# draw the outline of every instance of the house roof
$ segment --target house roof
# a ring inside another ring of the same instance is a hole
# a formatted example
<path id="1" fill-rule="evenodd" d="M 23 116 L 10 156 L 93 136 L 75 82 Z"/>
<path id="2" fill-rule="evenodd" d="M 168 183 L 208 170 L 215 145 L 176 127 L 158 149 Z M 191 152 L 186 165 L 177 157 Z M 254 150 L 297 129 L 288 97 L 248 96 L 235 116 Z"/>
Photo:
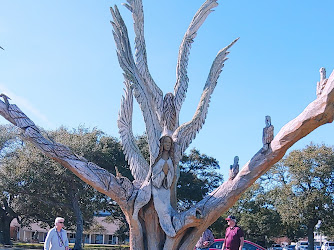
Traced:
<path id="1" fill-rule="evenodd" d="M 31 231 L 36 232 L 34 231 L 43 232 L 48 232 L 50 228 L 48 226 L 47 229 L 42 228 L 37 224 L 39 223 L 33 223 L 28 226 L 30 227 L 22 227 L 23 230 L 27 231 Z M 14 219 L 13 219 L 10 225 L 12 227 L 17 227 L 21 228 L 21 227 L 16 218 Z"/>
<path id="2" fill-rule="evenodd" d="M 116 232 L 119 227 L 119 223 L 109 223 L 105 221 L 106 217 L 95 216 L 93 220 L 93 222 L 89 230 L 85 230 L 84 234 L 85 233 L 98 234 L 103 234 L 112 235 Z M 48 227 L 45 229 L 40 227 L 38 223 L 33 223 L 28 226 L 30 227 L 23 227 L 22 229 L 26 231 L 31 231 L 35 232 L 35 231 L 48 233 L 46 232 L 48 232 L 50 228 Z M 21 227 L 16 218 L 14 219 L 13 219 L 10 226 L 13 227 L 17 227 L 21 228 Z M 73 232 L 75 231 L 67 230 L 67 232 Z"/>

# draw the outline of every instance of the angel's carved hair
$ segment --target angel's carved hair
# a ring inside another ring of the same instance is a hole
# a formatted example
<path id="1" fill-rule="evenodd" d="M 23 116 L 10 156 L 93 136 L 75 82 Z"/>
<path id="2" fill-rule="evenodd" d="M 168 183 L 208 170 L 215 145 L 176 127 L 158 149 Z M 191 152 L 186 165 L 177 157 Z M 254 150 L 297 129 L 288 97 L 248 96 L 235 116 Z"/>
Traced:
<path id="1" fill-rule="evenodd" d="M 171 142 L 171 146 L 169 151 L 169 155 L 172 160 L 173 164 L 174 165 L 175 165 L 174 160 L 174 144 L 173 139 L 169 136 L 162 136 L 159 141 L 160 141 L 160 144 L 159 153 L 156 159 L 155 160 L 153 165 L 154 165 L 161 159 L 163 151 L 164 151 L 163 143 L 166 137 L 170 138 Z"/>

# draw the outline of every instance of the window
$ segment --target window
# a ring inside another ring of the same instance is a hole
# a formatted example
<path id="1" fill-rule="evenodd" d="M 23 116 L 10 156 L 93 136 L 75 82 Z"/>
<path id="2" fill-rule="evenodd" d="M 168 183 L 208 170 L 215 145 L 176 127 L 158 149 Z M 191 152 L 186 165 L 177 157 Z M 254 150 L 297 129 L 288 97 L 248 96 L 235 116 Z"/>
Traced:
<path id="1" fill-rule="evenodd" d="M 97 234 L 99 235 L 96 235 L 95 239 L 95 243 L 98 244 L 103 244 L 103 235 L 101 234 Z"/>

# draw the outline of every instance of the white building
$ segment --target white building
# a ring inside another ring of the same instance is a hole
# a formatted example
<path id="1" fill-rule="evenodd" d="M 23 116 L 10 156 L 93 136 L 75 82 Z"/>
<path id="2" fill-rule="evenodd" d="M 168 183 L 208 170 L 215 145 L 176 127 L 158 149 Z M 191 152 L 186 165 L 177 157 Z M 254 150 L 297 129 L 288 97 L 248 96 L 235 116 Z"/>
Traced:
<path id="1" fill-rule="evenodd" d="M 118 245 L 118 237 L 114 235 L 118 228 L 118 225 L 113 223 L 109 223 L 105 221 L 105 217 L 94 217 L 94 222 L 89 230 L 85 231 L 83 236 L 85 244 L 107 244 Z M 40 227 L 38 223 L 34 223 L 27 227 L 21 227 L 15 218 L 11 223 L 11 237 L 18 241 L 25 242 L 44 242 L 46 235 L 50 228 L 45 229 Z M 67 235 L 70 243 L 75 243 L 75 232 L 67 230 Z"/>

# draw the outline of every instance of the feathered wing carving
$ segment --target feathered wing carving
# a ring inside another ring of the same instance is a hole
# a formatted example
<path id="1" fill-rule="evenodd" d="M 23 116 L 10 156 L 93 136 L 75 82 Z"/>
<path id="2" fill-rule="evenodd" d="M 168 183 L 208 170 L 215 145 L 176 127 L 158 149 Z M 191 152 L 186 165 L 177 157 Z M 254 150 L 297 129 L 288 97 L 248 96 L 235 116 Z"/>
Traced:
<path id="1" fill-rule="evenodd" d="M 131 82 L 134 91 L 134 95 L 142 111 L 146 127 L 146 129 L 151 156 L 150 161 L 153 162 L 159 151 L 159 139 L 161 135 L 162 129 L 155 110 L 151 108 L 152 99 L 147 87 L 143 79 L 138 70 L 133 58 L 129 41 L 128 34 L 125 24 L 118 10 L 117 6 L 115 6 L 115 10 L 111 9 L 113 20 L 112 24 L 114 29 L 113 34 L 117 49 L 117 54 L 120 66 L 121 66 L 124 72 L 124 76 L 127 81 Z"/>
<path id="2" fill-rule="evenodd" d="M 159 87 L 156 85 L 151 76 L 148 69 L 146 49 L 144 34 L 144 18 L 142 2 L 141 0 L 127 0 L 128 4 L 123 4 L 133 13 L 134 27 L 136 36 L 135 41 L 135 46 L 136 50 L 135 54 L 137 67 L 142 77 L 144 83 L 147 88 L 148 98 L 157 114 L 161 126 L 163 126 L 162 110 L 163 106 L 163 94 Z M 196 36 L 198 30 L 209 14 L 213 11 L 212 9 L 218 5 L 216 0 L 207 0 L 196 13 L 185 34 L 179 49 L 179 55 L 176 72 L 177 78 L 174 90 L 174 96 L 177 119 L 188 87 L 188 79 L 187 74 L 188 58 L 193 40 Z"/>
<path id="3" fill-rule="evenodd" d="M 146 49 L 144 34 L 144 18 L 142 0 L 127 0 L 126 7 L 131 11 L 134 22 L 134 28 L 136 36 L 135 41 L 135 53 L 136 63 L 133 58 L 126 28 L 123 20 L 116 6 L 115 10 L 110 9 L 113 17 L 114 37 L 117 48 L 117 53 L 121 67 L 124 71 L 125 78 L 133 84 L 133 89 L 134 95 L 141 108 L 146 126 L 146 130 L 148 138 L 150 150 L 150 162 L 152 163 L 158 154 L 159 146 L 159 140 L 164 126 L 163 109 L 164 100 L 162 92 L 152 79 L 148 69 Z M 185 34 L 179 50 L 179 56 L 177 66 L 177 80 L 174 89 L 174 98 L 175 116 L 176 120 L 175 125 L 178 124 L 178 117 L 182 104 L 184 100 L 188 85 L 187 68 L 188 62 L 188 58 L 193 40 L 196 36 L 198 30 L 204 22 L 208 15 L 213 11 L 212 9 L 218 5 L 216 0 L 207 0 L 198 10 L 188 28 Z"/>
<path id="4" fill-rule="evenodd" d="M 211 95 L 216 87 L 217 81 L 224 65 L 224 63 L 228 58 L 225 57 L 230 53 L 227 50 L 239 39 L 233 40 L 233 42 L 223 49 L 219 51 L 211 67 L 209 75 L 205 85 L 197 108 L 192 120 L 188 122 L 181 125 L 173 134 L 173 139 L 177 144 L 180 148 L 176 151 L 179 155 L 175 156 L 180 160 L 184 152 L 195 137 L 198 132 L 202 127 L 205 121 L 210 101 Z"/>
<path id="5" fill-rule="evenodd" d="M 175 106 L 177 114 L 179 113 L 182 105 L 185 99 L 188 86 L 188 82 L 189 80 L 187 74 L 187 70 L 189 57 L 191 46 L 197 34 L 198 30 L 204 22 L 209 14 L 214 11 L 212 9 L 218 5 L 217 0 L 207 0 L 199 9 L 193 18 L 183 38 L 182 42 L 180 46 L 176 71 L 176 78 L 177 76 L 176 83 L 174 89 L 175 102 Z"/>
<path id="6" fill-rule="evenodd" d="M 129 163 L 131 172 L 135 180 L 143 182 L 147 176 L 149 169 L 149 165 L 145 159 L 142 155 L 135 141 L 132 130 L 132 123 L 133 103 L 133 99 L 132 90 L 129 82 L 125 81 L 124 83 L 126 87 L 125 94 L 122 98 L 121 106 L 118 119 L 118 123 L 119 133 L 121 138 L 123 151 L 128 162 Z"/>
<path id="7" fill-rule="evenodd" d="M 127 0 L 128 4 L 124 4 L 131 12 L 133 17 L 134 23 L 134 29 L 136 37 L 135 38 L 135 53 L 136 65 L 140 74 L 143 79 L 144 83 L 147 88 L 152 106 L 157 113 L 159 121 L 160 120 L 162 109 L 163 97 L 163 93 L 159 87 L 155 83 L 149 71 L 147 60 L 146 46 L 145 42 L 144 33 L 144 14 L 143 9 L 142 0 Z"/>

